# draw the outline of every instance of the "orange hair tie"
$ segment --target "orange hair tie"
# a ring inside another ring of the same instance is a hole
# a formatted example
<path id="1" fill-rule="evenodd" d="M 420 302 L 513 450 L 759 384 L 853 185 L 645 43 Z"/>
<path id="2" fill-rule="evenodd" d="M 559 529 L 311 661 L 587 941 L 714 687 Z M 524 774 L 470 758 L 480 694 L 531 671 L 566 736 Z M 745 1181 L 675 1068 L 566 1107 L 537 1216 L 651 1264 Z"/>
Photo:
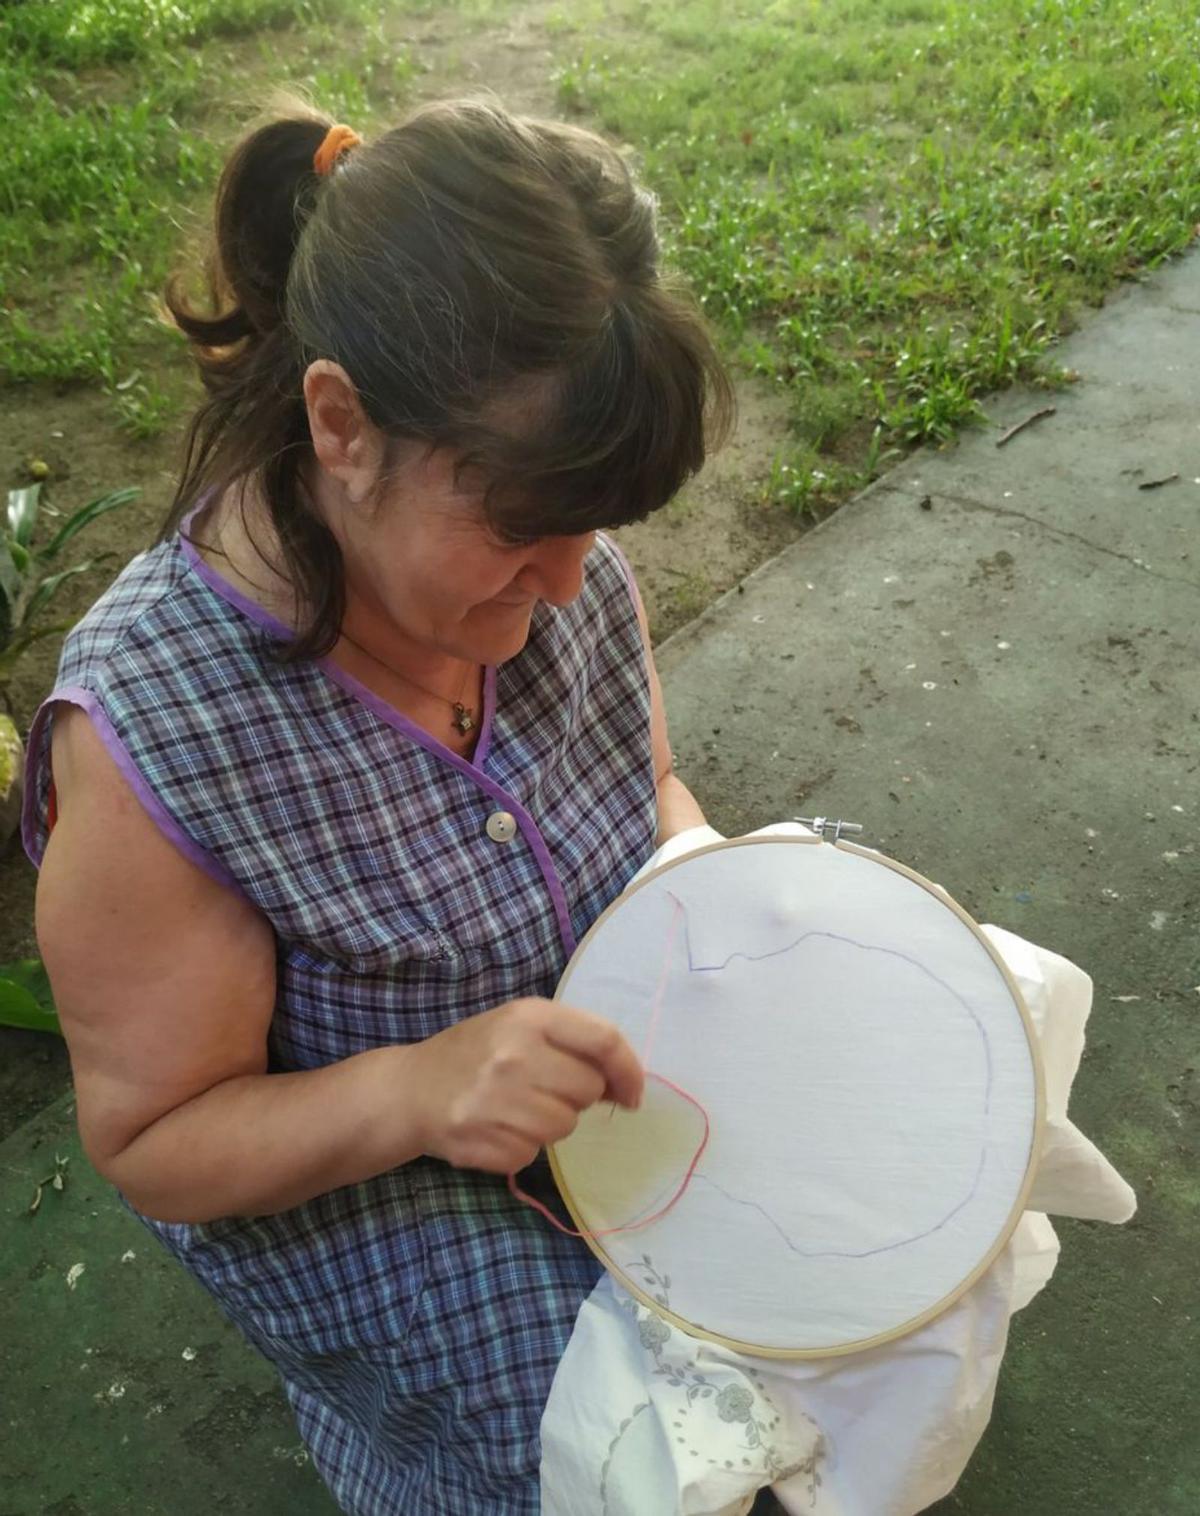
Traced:
<path id="1" fill-rule="evenodd" d="M 316 173 L 323 176 L 328 174 L 344 152 L 361 144 L 362 139 L 351 127 L 341 124 L 332 125 L 314 155 L 313 166 Z"/>

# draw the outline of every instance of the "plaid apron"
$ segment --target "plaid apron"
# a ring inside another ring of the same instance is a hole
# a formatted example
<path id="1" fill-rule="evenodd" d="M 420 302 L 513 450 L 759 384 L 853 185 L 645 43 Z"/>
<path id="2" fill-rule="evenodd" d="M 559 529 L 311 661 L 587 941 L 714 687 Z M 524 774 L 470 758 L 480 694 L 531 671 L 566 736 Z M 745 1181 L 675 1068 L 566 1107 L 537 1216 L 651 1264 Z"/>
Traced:
<path id="1" fill-rule="evenodd" d="M 583 592 L 565 610 L 539 605 L 525 649 L 487 675 L 479 741 L 472 760 L 455 755 L 327 660 L 279 666 L 269 648 L 287 630 L 229 585 L 179 537 L 135 559 L 66 640 L 56 686 L 30 733 L 24 839 L 37 864 L 48 837 L 50 707 L 61 701 L 83 707 L 149 814 L 187 856 L 253 904 L 275 928 L 279 984 L 269 1043 L 272 1070 L 310 1070 L 376 1046 L 417 1041 L 516 995 L 549 995 L 575 943 L 654 849 L 656 805 L 645 660 L 629 582 L 618 550 L 601 536 L 587 562 Z M 503 1179 L 421 1159 L 276 1215 L 185 1226 L 142 1218 L 278 1370 L 315 1464 L 343 1509 L 355 1516 L 531 1516 L 538 1508 L 539 1423 L 556 1365 L 600 1269 L 583 1243 L 560 1235 L 508 1195 Z M 502 810 L 517 823 L 510 841 L 492 841 L 486 822 Z M 535 1167 L 525 1187 L 549 1185 Z"/>

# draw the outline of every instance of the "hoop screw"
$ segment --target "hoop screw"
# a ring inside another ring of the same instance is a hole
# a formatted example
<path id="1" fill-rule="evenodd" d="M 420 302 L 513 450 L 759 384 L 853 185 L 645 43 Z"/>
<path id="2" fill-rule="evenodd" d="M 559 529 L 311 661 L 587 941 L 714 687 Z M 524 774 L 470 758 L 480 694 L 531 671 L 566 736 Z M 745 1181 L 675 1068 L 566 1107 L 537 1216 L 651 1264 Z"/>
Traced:
<path id="1" fill-rule="evenodd" d="M 809 827 L 826 840 L 838 841 L 843 834 L 861 834 L 864 828 L 861 824 L 842 820 L 822 817 L 807 818 L 794 816 L 793 820 Z"/>

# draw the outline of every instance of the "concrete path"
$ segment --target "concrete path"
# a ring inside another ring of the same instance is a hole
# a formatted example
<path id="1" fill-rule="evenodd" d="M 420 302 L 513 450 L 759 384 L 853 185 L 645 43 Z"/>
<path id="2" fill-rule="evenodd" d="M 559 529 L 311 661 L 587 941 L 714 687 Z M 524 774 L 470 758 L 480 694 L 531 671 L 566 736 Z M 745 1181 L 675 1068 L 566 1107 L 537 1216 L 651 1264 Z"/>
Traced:
<path id="1" fill-rule="evenodd" d="M 1200 1507 L 1200 1443 L 1195 1434 L 1200 1181 L 1196 1165 L 1200 1004 L 1198 833 L 1200 714 L 1200 259 L 1191 258 L 1116 300 L 1060 350 L 1082 381 L 1062 395 L 1010 393 L 990 407 L 990 423 L 949 453 L 916 457 L 764 569 L 660 651 L 679 767 L 728 834 L 797 814 L 838 815 L 865 823 L 868 841 L 943 883 L 969 910 L 1071 956 L 1096 978 L 1096 1007 L 1072 1113 L 1138 1188 L 1142 1210 L 1126 1229 L 1062 1222 L 1063 1260 L 1052 1286 L 1018 1322 L 989 1434 L 962 1486 L 940 1510 L 980 1516 L 1192 1516 Z M 85 1166 L 66 1101 L 0 1146 L 0 1218 L 6 1287 L 0 1300 L 0 1516 L 333 1516 L 269 1372 Z M 53 1171 L 55 1152 L 71 1155 L 69 1185 L 26 1216 L 35 1182 Z M 997 449 L 999 431 L 1050 402 L 1058 412 Z M 1177 472 L 1181 478 L 1152 491 L 1138 485 Z"/>
<path id="2" fill-rule="evenodd" d="M 862 821 L 869 842 L 941 883 L 972 912 L 1065 954 L 1093 974 L 1097 998 L 1071 1113 L 1137 1188 L 1142 1208 L 1127 1228 L 1063 1222 L 1063 1258 L 1053 1284 L 1017 1324 L 991 1430 L 969 1474 L 943 1509 L 982 1516 L 1192 1516 L 1200 1509 L 1200 1448 L 1195 1407 L 1200 1384 L 1200 1171 L 1197 1166 L 1200 1038 L 1200 258 L 1192 257 L 1118 300 L 1060 349 L 1082 381 L 1063 394 L 1009 393 L 989 408 L 990 423 L 950 452 L 914 457 L 666 644 L 660 658 L 678 762 L 720 829 L 731 835 L 799 813 Z M 996 448 L 1004 429 L 1049 403 L 1058 411 Z M 1178 472 L 1179 480 L 1148 491 L 1138 485 Z"/>

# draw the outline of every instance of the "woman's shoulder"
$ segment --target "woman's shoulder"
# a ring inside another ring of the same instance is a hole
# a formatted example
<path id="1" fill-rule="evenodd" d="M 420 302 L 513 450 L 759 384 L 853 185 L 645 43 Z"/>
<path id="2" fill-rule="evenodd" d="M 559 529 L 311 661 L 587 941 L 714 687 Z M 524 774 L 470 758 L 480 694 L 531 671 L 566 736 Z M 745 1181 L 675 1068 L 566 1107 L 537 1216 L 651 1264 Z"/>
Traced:
<path id="1" fill-rule="evenodd" d="M 633 589 L 633 571 L 623 551 L 612 536 L 605 532 L 599 532 L 596 537 L 595 546 L 588 562 L 589 578 L 594 578 L 597 587 L 606 592 L 630 594 Z"/>
<path id="2" fill-rule="evenodd" d="M 68 634 L 67 643 L 85 643 L 97 652 L 110 649 L 121 641 L 133 627 L 156 610 L 165 599 L 178 592 L 184 566 L 175 541 L 164 541 L 136 555 L 121 571 Z"/>
<path id="3" fill-rule="evenodd" d="M 214 653 L 224 642 L 235 646 L 245 641 L 235 613 L 214 596 L 193 572 L 177 536 L 161 542 L 134 557 L 71 630 L 64 641 L 58 684 L 79 684 L 92 688 L 115 664 L 132 660 L 149 673 L 153 667 L 172 668 L 182 645 L 202 640 Z"/>
<path id="4" fill-rule="evenodd" d="M 563 630 L 568 636 L 580 636 L 589 631 L 601 635 L 615 631 L 632 619 L 636 621 L 637 598 L 632 569 L 620 548 L 608 533 L 598 533 L 592 550 L 586 560 L 582 590 L 573 602 L 559 613 Z"/>
<path id="5" fill-rule="evenodd" d="M 631 679 L 637 682 L 644 677 L 643 643 L 632 571 L 619 547 L 605 534 L 599 534 L 586 560 L 582 590 L 569 604 L 557 608 L 543 601 L 534 612 L 530 638 L 521 654 L 506 666 L 509 683 L 523 682 L 543 710 L 578 706 L 582 692 L 590 688 L 598 699 L 601 688 L 613 691 Z"/>

